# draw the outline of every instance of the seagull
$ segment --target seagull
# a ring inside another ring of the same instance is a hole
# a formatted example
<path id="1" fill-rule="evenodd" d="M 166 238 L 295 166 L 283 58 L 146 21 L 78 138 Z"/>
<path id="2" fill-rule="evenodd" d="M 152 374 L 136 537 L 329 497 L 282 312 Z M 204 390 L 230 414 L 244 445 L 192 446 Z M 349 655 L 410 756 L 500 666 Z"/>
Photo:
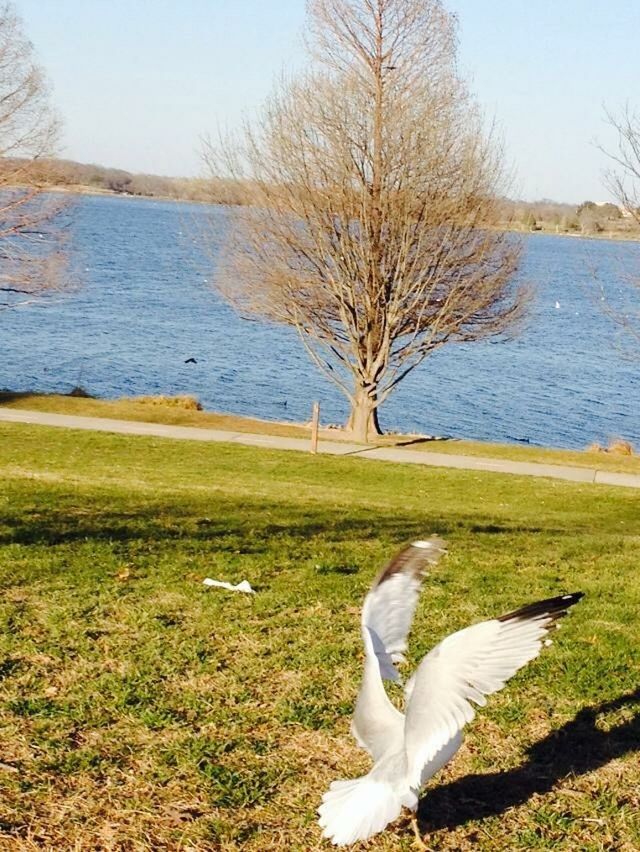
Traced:
<path id="1" fill-rule="evenodd" d="M 462 729 L 476 716 L 472 703 L 484 707 L 487 695 L 499 691 L 516 672 L 539 654 L 548 632 L 584 594 L 580 592 L 539 601 L 502 616 L 473 625 L 448 636 L 428 653 L 405 686 L 405 714 L 396 709 L 387 696 L 382 680 L 400 681 L 396 663 L 403 661 L 409 631 L 427 568 L 435 565 L 446 551 L 446 542 L 436 537 L 413 543 L 401 551 L 383 568 L 365 599 L 360 624 L 365 648 L 364 673 L 350 730 L 358 744 L 370 753 L 374 764 L 369 773 L 356 779 L 334 781 L 323 797 L 318 812 L 323 835 L 336 846 L 346 846 L 379 833 L 400 814 L 403 807 L 416 811 L 421 787 L 455 756 L 462 743 Z"/>

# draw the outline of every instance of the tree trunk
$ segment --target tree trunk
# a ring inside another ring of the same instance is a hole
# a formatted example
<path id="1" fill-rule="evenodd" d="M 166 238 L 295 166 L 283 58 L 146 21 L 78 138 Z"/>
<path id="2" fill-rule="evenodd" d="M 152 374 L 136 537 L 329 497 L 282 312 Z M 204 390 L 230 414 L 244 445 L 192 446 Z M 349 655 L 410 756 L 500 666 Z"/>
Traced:
<path id="1" fill-rule="evenodd" d="M 368 441 L 369 436 L 382 434 L 378 418 L 378 405 L 375 391 L 360 387 L 356 392 L 355 400 L 352 404 L 351 411 L 347 425 L 347 429 L 352 432 L 354 439 L 364 443 Z"/>

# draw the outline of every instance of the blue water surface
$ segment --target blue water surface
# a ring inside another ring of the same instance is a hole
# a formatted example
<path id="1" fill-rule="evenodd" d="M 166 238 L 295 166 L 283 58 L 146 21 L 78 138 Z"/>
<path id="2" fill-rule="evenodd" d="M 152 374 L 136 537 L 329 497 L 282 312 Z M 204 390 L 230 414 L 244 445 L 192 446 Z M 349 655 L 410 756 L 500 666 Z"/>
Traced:
<path id="1" fill-rule="evenodd" d="M 310 362 L 295 333 L 291 329 L 241 319 L 212 291 L 216 244 L 222 242 L 229 218 L 225 208 L 124 198 L 80 197 L 73 214 L 72 255 L 83 285 L 73 293 L 0 314 L 0 336 L 4 356 L 0 365 L 0 388 L 66 392 L 78 384 L 100 397 L 149 394 L 195 394 L 208 409 L 281 420 L 308 420 L 313 399 L 321 400 L 323 422 L 343 423 L 348 411 L 345 398 Z M 640 444 L 640 362 L 626 359 L 618 343 L 617 328 L 601 308 L 605 303 L 621 304 L 627 296 L 622 277 L 633 266 L 640 272 L 640 245 L 531 234 L 527 237 L 521 276 L 534 287 L 535 297 L 525 330 L 515 341 L 447 346 L 432 355 L 402 383 L 380 412 L 385 429 L 574 448 L 620 436 Z M 199 236 L 209 217 L 213 222 L 213 254 L 203 254 Z M 607 302 L 601 302 L 594 276 L 604 288 Z"/>

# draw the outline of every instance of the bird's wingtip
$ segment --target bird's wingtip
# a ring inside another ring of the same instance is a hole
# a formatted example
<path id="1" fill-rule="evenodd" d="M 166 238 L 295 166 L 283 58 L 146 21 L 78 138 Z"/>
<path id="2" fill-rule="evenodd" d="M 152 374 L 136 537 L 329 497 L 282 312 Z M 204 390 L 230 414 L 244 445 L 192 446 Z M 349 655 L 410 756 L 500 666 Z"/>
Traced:
<path id="1" fill-rule="evenodd" d="M 434 550 L 439 552 L 447 550 L 447 542 L 437 536 L 433 536 L 428 539 L 417 540 L 411 543 L 411 546 L 420 549 Z"/>
<path id="2" fill-rule="evenodd" d="M 382 570 L 374 583 L 373 588 L 377 587 L 397 574 L 410 574 L 416 577 L 424 577 L 426 573 L 426 567 L 435 565 L 438 561 L 447 551 L 445 541 L 434 535 L 428 539 L 417 540 L 408 545 L 393 557 Z"/>
<path id="3" fill-rule="evenodd" d="M 570 607 L 578 603 L 584 596 L 584 592 L 576 592 L 574 593 L 562 595 L 536 602 L 532 604 L 526 605 L 514 611 L 500 617 L 497 620 L 501 622 L 509 622 L 517 620 L 523 621 L 524 620 L 546 618 L 550 621 L 554 622 L 568 614 Z"/>

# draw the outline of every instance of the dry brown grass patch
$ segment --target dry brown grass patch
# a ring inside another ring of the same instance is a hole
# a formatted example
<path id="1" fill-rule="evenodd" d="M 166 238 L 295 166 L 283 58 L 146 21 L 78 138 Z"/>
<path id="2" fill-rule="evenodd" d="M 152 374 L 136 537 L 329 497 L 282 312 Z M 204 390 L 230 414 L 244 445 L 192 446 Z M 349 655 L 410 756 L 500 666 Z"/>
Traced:
<path id="1" fill-rule="evenodd" d="M 153 395 L 128 398 L 123 398 L 118 401 L 126 403 L 128 402 L 151 406 L 159 406 L 177 408 L 188 411 L 202 411 L 203 407 L 197 398 L 191 395 L 179 395 L 173 396 Z"/>
<path id="2" fill-rule="evenodd" d="M 606 452 L 616 455 L 627 456 L 634 456 L 634 449 L 632 444 L 628 441 L 621 439 L 611 441 Z"/>

